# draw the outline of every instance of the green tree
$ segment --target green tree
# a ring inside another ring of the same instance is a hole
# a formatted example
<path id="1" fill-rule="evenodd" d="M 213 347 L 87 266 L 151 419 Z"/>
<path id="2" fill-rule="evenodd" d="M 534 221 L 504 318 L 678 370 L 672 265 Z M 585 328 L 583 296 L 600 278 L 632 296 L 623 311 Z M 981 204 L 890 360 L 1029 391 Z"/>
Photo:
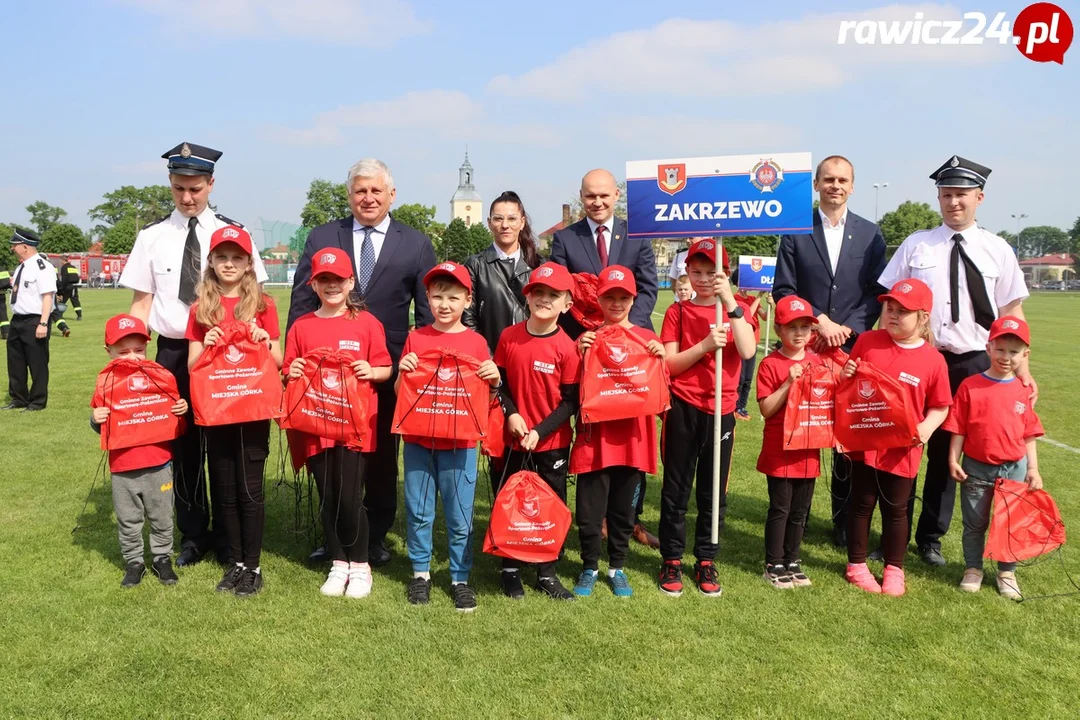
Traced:
<path id="1" fill-rule="evenodd" d="M 394 220 L 417 230 L 430 237 L 430 228 L 434 221 L 436 206 L 425 206 L 421 204 L 415 203 L 401 205 L 393 209 L 390 214 Z"/>
<path id="2" fill-rule="evenodd" d="M 333 183 L 329 181 L 320 179 L 313 179 L 309 187 L 306 204 L 301 212 L 301 224 L 308 228 L 313 228 L 336 219 L 347 217 L 351 215 L 345 183 Z"/>
<path id="3" fill-rule="evenodd" d="M 941 214 L 932 209 L 929 204 L 906 201 L 893 210 L 882 215 L 878 224 L 881 230 L 887 245 L 894 251 L 908 236 L 917 231 L 931 229 L 941 224 L 942 220 Z"/>
<path id="4" fill-rule="evenodd" d="M 25 207 L 26 211 L 30 214 L 31 222 L 37 229 L 38 233 L 43 235 L 47 230 L 60 221 L 60 219 L 67 215 L 66 211 L 59 207 L 50 205 L 43 201 L 39 200 Z"/>
<path id="5" fill-rule="evenodd" d="M 739 236 L 723 237 L 723 245 L 727 250 L 733 270 L 737 266 L 739 257 L 744 255 L 755 256 L 774 257 L 777 253 L 780 237 L 776 235 L 747 235 Z"/>
<path id="6" fill-rule="evenodd" d="M 1022 228 L 1018 238 L 1019 248 L 1019 257 L 1024 258 L 1034 258 L 1054 253 L 1069 253 L 1072 249 L 1070 239 L 1065 231 L 1053 226 L 1033 226 Z"/>
<path id="7" fill-rule="evenodd" d="M 436 249 L 438 258 L 443 261 L 447 260 L 462 262 L 473 253 L 470 252 L 471 244 L 469 229 L 461 218 L 455 218 L 447 227 L 441 238 L 439 245 Z"/>
<path id="8" fill-rule="evenodd" d="M 93 228 L 93 234 L 100 236 L 129 215 L 133 224 L 140 226 L 169 214 L 175 207 L 170 188 L 161 184 L 139 188 L 132 186 L 124 186 L 103 196 L 105 201 L 87 212 L 90 218 L 102 222 Z"/>
<path id="9" fill-rule="evenodd" d="M 52 225 L 41 234 L 40 251 L 46 253 L 56 253 L 60 254 L 82 252 L 88 248 L 86 237 L 80 228 L 70 223 L 57 223 Z"/>
<path id="10" fill-rule="evenodd" d="M 135 241 L 139 227 L 136 223 L 133 215 L 122 216 L 113 226 L 106 230 L 102 238 L 103 253 L 108 255 L 130 253 Z"/>
<path id="11" fill-rule="evenodd" d="M 469 234 L 469 253 L 466 257 L 483 251 L 493 243 L 493 236 L 485 223 L 478 222 L 473 224 L 468 228 Z"/>
<path id="12" fill-rule="evenodd" d="M 6 270 L 12 273 L 19 262 L 9 242 L 14 233 L 15 226 L 0 223 L 0 270 Z"/>
<path id="13" fill-rule="evenodd" d="M 290 262 L 295 258 L 298 259 L 303 253 L 307 239 L 311 229 L 306 227 L 299 227 L 288 242 L 290 253 Z"/>

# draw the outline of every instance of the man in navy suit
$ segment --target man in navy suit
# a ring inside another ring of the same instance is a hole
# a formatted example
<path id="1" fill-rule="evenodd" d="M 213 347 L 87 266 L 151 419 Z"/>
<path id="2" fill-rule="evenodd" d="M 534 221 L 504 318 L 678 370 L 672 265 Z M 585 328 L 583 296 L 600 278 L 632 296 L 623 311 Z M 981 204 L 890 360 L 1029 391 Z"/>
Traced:
<path id="1" fill-rule="evenodd" d="M 322 248 L 333 247 L 343 248 L 353 261 L 357 292 L 364 300 L 369 311 L 382 323 L 395 372 L 409 328 L 409 306 L 415 302 L 415 323 L 417 327 L 431 324 L 433 319 L 426 297 L 423 276 L 437 263 L 431 239 L 414 229 L 395 221 L 388 214 L 396 194 L 390 170 L 380 160 L 364 159 L 353 165 L 348 174 L 347 185 L 352 215 L 314 228 L 309 235 L 295 274 L 288 318 L 288 327 L 301 316 L 318 308 L 319 300 L 308 283 L 311 277 L 311 259 Z M 390 432 L 396 399 L 392 377 L 377 387 L 378 407 L 377 450 L 368 460 L 365 504 L 369 513 L 370 561 L 373 566 L 383 565 L 391 559 L 383 540 L 395 521 L 398 468 L 398 437 Z"/>
<path id="2" fill-rule="evenodd" d="M 854 188 L 854 167 L 845 157 L 834 155 L 823 159 L 817 166 L 813 186 L 819 194 L 819 208 L 815 215 L 812 235 L 784 235 L 780 243 L 772 292 L 775 300 L 794 294 L 810 302 L 818 321 L 819 347 L 841 347 L 850 351 L 857 335 L 872 329 L 881 311 L 877 297 L 882 290 L 877 282 L 885 267 L 885 242 L 878 225 L 848 211 L 847 200 Z M 850 464 L 844 456 L 834 453 L 832 484 L 833 534 L 836 545 L 846 546 L 846 520 L 850 482 Z"/>
<path id="3" fill-rule="evenodd" d="M 656 303 L 658 280 L 654 253 L 649 239 L 632 239 L 627 236 L 627 222 L 613 215 L 620 194 L 614 176 L 608 170 L 596 169 L 587 173 L 582 179 L 580 197 L 586 214 L 585 218 L 556 233 L 551 244 L 551 260 L 568 268 L 572 273 L 583 272 L 598 275 L 605 266 L 620 265 L 631 269 L 635 277 L 638 293 L 628 318 L 634 325 L 653 330 L 652 315 Z M 659 549 L 659 540 L 637 519 L 632 536 L 638 541 L 655 549 Z M 574 340 L 583 330 L 570 313 L 564 313 L 559 320 L 563 328 Z M 642 512 L 646 485 L 643 479 L 637 495 L 637 516 Z"/>

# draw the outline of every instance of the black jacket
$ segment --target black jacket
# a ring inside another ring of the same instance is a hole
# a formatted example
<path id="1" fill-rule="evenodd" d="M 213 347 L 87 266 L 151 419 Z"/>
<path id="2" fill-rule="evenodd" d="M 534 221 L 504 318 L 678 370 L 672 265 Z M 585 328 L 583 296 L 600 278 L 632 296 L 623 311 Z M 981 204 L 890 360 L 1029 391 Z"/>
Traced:
<path id="1" fill-rule="evenodd" d="M 471 306 L 463 312 L 462 323 L 478 332 L 486 339 L 493 356 L 500 336 L 503 330 L 528 318 L 527 300 L 522 292 L 532 270 L 520 255 L 512 268 L 508 260 L 499 260 L 494 246 L 490 246 L 482 252 L 469 257 L 464 264 L 470 273 L 473 284 L 473 298 Z"/>

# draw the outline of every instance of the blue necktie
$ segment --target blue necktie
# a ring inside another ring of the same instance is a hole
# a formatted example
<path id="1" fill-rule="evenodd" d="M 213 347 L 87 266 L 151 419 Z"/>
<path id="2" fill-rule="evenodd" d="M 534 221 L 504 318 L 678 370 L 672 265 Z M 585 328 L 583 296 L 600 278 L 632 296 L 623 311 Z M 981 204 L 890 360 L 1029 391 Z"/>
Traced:
<path id="1" fill-rule="evenodd" d="M 367 226 L 363 226 L 364 237 L 362 242 L 358 273 L 358 284 L 361 294 L 366 294 L 371 277 L 376 263 L 373 243 L 371 238 L 374 228 Z"/>

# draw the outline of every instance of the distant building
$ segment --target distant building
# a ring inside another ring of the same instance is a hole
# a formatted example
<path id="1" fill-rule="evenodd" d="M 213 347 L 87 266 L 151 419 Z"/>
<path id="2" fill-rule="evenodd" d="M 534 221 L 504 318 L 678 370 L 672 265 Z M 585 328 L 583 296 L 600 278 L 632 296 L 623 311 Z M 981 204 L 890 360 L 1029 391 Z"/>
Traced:
<path id="1" fill-rule="evenodd" d="M 575 220 L 571 214 L 571 206 L 568 204 L 562 204 L 562 219 L 554 225 L 539 233 L 537 237 L 538 241 L 538 252 L 544 255 L 548 255 L 554 234 L 572 224 Z"/>
<path id="2" fill-rule="evenodd" d="M 280 244 L 267 251 L 267 254 L 270 258 L 278 260 L 285 260 L 289 261 L 292 259 L 290 248 L 287 244 Z"/>
<path id="3" fill-rule="evenodd" d="M 1056 253 L 1036 258 L 1025 259 L 1019 262 L 1026 281 L 1029 286 L 1049 281 L 1055 281 L 1070 280 L 1075 278 L 1074 264 L 1077 260 L 1077 256 L 1064 253 Z"/>
<path id="4" fill-rule="evenodd" d="M 473 169 L 466 150 L 464 162 L 459 169 L 459 184 L 451 200 L 451 220 L 459 218 L 468 226 L 478 222 L 483 222 L 484 212 L 482 198 L 475 188 L 473 181 Z"/>

